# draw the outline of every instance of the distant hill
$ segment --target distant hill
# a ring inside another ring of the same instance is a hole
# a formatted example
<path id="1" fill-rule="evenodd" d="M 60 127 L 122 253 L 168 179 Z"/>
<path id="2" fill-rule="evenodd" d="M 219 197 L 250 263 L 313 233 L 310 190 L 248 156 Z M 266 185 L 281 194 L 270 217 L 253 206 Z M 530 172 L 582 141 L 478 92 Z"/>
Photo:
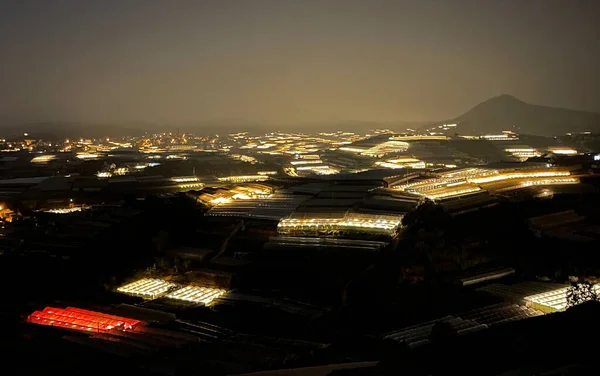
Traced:
<path id="1" fill-rule="evenodd" d="M 600 131 L 600 113 L 581 111 L 531 104 L 521 101 L 513 96 L 504 94 L 490 99 L 479 104 L 464 114 L 453 119 L 448 120 L 444 123 L 458 123 L 456 131 L 460 134 L 496 133 L 505 130 L 511 130 L 521 133 L 540 135 L 562 135 L 568 132 L 585 131 Z"/>
<path id="2" fill-rule="evenodd" d="M 262 133 L 279 131 L 286 132 L 303 132 L 307 133 L 330 132 L 339 130 L 363 133 L 373 130 L 385 128 L 404 131 L 407 127 L 416 129 L 427 123 L 423 122 L 385 122 L 347 121 L 320 123 L 288 124 L 281 125 L 256 123 L 237 119 L 218 119 L 179 126 L 144 123 L 113 124 L 73 123 L 31 123 L 0 126 L 0 137 L 11 139 L 22 137 L 24 133 L 28 133 L 31 138 L 53 141 L 63 140 L 67 138 L 95 138 L 129 136 L 139 136 L 145 133 L 175 132 L 186 133 L 192 133 L 201 135 L 234 133 L 239 132 Z"/>
<path id="3" fill-rule="evenodd" d="M 600 132 L 600 113 L 588 112 L 530 104 L 522 101 L 513 96 L 504 94 L 490 99 L 479 104 L 464 114 L 442 122 L 418 122 L 392 121 L 388 122 L 358 121 L 321 122 L 297 124 L 271 124 L 259 123 L 241 119 L 216 119 L 178 126 L 174 125 L 143 123 L 109 124 L 89 124 L 64 122 L 17 124 L 0 126 L 0 137 L 6 138 L 21 137 L 25 131 L 36 139 L 59 140 L 68 137 L 99 138 L 103 137 L 136 136 L 146 133 L 171 132 L 191 133 L 204 135 L 243 132 L 259 133 L 276 131 L 313 133 L 318 132 L 329 132 L 339 130 L 364 133 L 377 129 L 389 129 L 393 131 L 404 132 L 408 129 L 431 129 L 445 123 L 457 123 L 456 132 L 463 135 L 474 135 L 488 133 L 497 133 L 503 130 L 512 130 L 519 133 L 545 136 L 562 135 L 568 132 L 587 131 Z"/>
<path id="4" fill-rule="evenodd" d="M 23 137 L 23 133 L 28 133 L 30 138 L 52 141 L 64 140 L 66 138 L 95 138 L 125 136 L 128 135 L 135 136 L 144 134 L 145 129 L 155 128 L 144 125 L 121 125 L 99 124 L 61 123 L 27 123 L 25 124 L 19 124 L 4 126 L 0 128 L 0 135 L 4 138 L 10 139 Z"/>

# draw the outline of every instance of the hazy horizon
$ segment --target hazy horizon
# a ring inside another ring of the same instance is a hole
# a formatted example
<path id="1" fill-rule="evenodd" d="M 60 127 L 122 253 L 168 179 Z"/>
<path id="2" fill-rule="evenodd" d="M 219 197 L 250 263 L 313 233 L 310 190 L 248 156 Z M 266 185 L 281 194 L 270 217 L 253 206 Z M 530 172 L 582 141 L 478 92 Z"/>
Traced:
<path id="1" fill-rule="evenodd" d="M 592 0 L 568 1 L 553 0 L 501 1 L 458 0 L 450 2 L 420 1 L 346 1 L 240 0 L 196 1 L 124 0 L 116 3 L 85 0 L 9 0 L 0 4 L 0 49 L 4 53 L 0 72 L 0 124 L 55 122 L 107 124 L 141 123 L 182 125 L 230 120 L 265 125 L 290 125 L 363 121 L 380 123 L 441 121 L 461 115 L 482 101 L 506 92 L 528 103 L 600 113 L 600 28 L 595 18 L 600 12 L 600 2 Z"/>

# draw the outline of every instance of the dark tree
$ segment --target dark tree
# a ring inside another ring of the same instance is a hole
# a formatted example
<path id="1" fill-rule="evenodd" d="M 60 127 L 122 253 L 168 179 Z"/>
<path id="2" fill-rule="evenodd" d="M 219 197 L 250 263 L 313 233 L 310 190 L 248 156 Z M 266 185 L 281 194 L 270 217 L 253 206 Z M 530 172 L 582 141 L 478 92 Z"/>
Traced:
<path id="1" fill-rule="evenodd" d="M 445 229 L 448 225 L 451 217 L 446 213 L 442 207 L 429 200 L 426 200 L 417 206 L 414 210 L 407 213 L 402 220 L 402 224 L 407 227 L 418 229 L 423 229 L 427 231 Z"/>
<path id="2" fill-rule="evenodd" d="M 435 323 L 430 334 L 429 338 L 432 342 L 437 343 L 446 343 L 452 340 L 457 335 L 456 331 L 453 326 L 449 322 L 445 321 L 440 321 Z"/>
<path id="3" fill-rule="evenodd" d="M 568 288 L 567 293 L 567 308 L 575 306 L 588 301 L 597 301 L 597 296 L 594 287 L 590 282 L 584 282 L 580 283 L 573 283 L 571 287 Z"/>

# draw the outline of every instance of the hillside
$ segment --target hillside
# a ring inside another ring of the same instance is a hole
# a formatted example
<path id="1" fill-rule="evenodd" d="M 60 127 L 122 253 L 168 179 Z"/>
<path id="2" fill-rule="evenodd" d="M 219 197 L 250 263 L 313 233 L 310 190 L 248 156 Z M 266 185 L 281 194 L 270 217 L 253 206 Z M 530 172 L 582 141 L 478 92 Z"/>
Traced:
<path id="1" fill-rule="evenodd" d="M 445 122 L 458 124 L 456 132 L 463 134 L 495 133 L 505 130 L 511 130 L 522 133 L 541 135 L 562 135 L 568 132 L 587 131 L 598 131 L 600 127 L 600 114 L 596 113 L 559 108 L 530 104 L 522 101 L 512 96 L 504 94 L 490 99 L 479 104 L 464 114 Z"/>

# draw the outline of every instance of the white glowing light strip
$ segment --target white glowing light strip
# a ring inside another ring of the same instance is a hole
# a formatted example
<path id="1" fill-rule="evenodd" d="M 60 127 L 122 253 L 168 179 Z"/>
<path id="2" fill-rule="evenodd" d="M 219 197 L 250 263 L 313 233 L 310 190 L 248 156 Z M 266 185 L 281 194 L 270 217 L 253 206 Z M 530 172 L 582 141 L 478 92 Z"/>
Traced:
<path id="1" fill-rule="evenodd" d="M 117 291 L 123 293 L 146 298 L 154 298 L 159 296 L 167 292 L 176 286 L 176 284 L 166 281 L 159 279 L 155 279 L 145 278 L 126 285 L 118 288 Z"/>
<path id="2" fill-rule="evenodd" d="M 366 149 L 359 148 L 353 147 L 340 147 L 339 150 L 344 151 L 357 153 L 361 153 L 365 151 Z"/>
<path id="3" fill-rule="evenodd" d="M 389 161 L 387 162 L 376 162 L 376 165 L 378 165 L 385 168 L 397 169 L 406 168 L 425 168 L 426 166 L 425 162 L 421 161 L 409 162 L 395 162 Z"/>
<path id="4" fill-rule="evenodd" d="M 494 174 L 498 173 L 498 170 L 489 170 L 477 168 L 466 168 L 468 169 L 464 169 L 453 171 L 447 172 L 442 174 L 442 177 L 447 178 L 465 177 L 469 176 L 478 175 L 487 175 Z"/>
<path id="5" fill-rule="evenodd" d="M 174 177 L 170 179 L 175 182 L 195 182 L 199 181 L 199 178 L 195 177 Z"/>
<path id="6" fill-rule="evenodd" d="M 388 139 L 390 140 L 399 141 L 410 141 L 429 140 L 447 140 L 450 138 L 446 136 L 442 136 L 420 135 L 415 135 L 413 136 L 392 136 Z"/>
<path id="7" fill-rule="evenodd" d="M 92 159 L 97 158 L 100 156 L 97 154 L 80 153 L 75 156 L 79 159 Z"/>
<path id="8" fill-rule="evenodd" d="M 277 146 L 277 144 L 271 143 L 266 143 L 268 144 L 263 144 L 256 147 L 259 149 L 266 149 L 270 148 L 274 146 Z"/>
<path id="9" fill-rule="evenodd" d="M 263 181 L 268 180 L 268 176 L 260 175 L 248 175 L 244 176 L 231 176 L 218 178 L 219 181 L 227 182 L 231 181 L 232 182 L 256 181 Z"/>
<path id="10" fill-rule="evenodd" d="M 511 153 L 536 153 L 537 151 L 536 149 L 532 148 L 508 148 L 504 151 Z"/>
<path id="11" fill-rule="evenodd" d="M 428 184 L 433 184 L 433 183 L 438 181 L 438 179 L 429 179 L 424 181 L 410 182 L 405 184 L 397 185 L 394 186 L 395 189 L 403 190 L 407 190 L 412 188 L 415 187 L 425 186 Z"/>
<path id="12" fill-rule="evenodd" d="M 569 148 L 549 148 L 548 150 L 555 154 L 566 155 L 574 155 L 578 153 L 576 150 Z"/>
<path id="13" fill-rule="evenodd" d="M 369 156 L 375 156 L 388 153 L 395 152 L 399 152 L 406 151 L 409 147 L 409 143 L 402 141 L 388 141 L 383 143 L 366 150 L 361 154 Z"/>
<path id="14" fill-rule="evenodd" d="M 32 163 L 46 163 L 55 159 L 56 159 L 56 156 L 54 155 L 40 155 L 42 156 L 37 156 L 32 159 L 31 162 Z"/>
<path id="15" fill-rule="evenodd" d="M 494 140 L 514 139 L 518 139 L 514 136 L 512 136 L 507 134 L 504 134 L 500 135 L 486 135 L 480 136 L 481 139 Z"/>
<path id="16" fill-rule="evenodd" d="M 533 157 L 541 155 L 535 152 L 513 152 L 512 155 L 526 157 Z"/>
<path id="17" fill-rule="evenodd" d="M 347 216 L 343 218 L 333 218 L 319 219 L 315 218 L 309 219 L 283 219 L 279 222 L 278 227 L 283 229 L 287 228 L 312 227 L 316 228 L 321 227 L 354 228 L 368 228 L 388 230 L 394 230 L 401 225 L 401 218 L 395 217 L 392 219 L 374 219 L 354 218 L 350 216 Z"/>
<path id="18" fill-rule="evenodd" d="M 205 184 L 200 182 L 196 182 L 194 183 L 190 183 L 178 184 L 177 187 L 182 188 L 197 188 L 205 186 L 203 185 Z"/>
<path id="19" fill-rule="evenodd" d="M 543 177 L 548 177 L 569 176 L 571 172 L 565 171 L 540 171 L 538 172 L 529 172 L 504 173 L 492 176 L 479 178 L 472 178 L 468 179 L 469 182 L 477 184 L 493 182 L 510 179 L 530 178 Z"/>
<path id="20" fill-rule="evenodd" d="M 65 214 L 82 211 L 82 207 L 75 207 L 71 208 L 67 208 L 55 209 L 51 209 L 47 211 L 48 213 L 59 214 Z"/>
<path id="21" fill-rule="evenodd" d="M 412 158 L 399 158 L 395 159 L 391 159 L 386 162 L 395 163 L 416 163 L 423 162 L 418 159 Z"/>
<path id="22" fill-rule="evenodd" d="M 308 159 L 306 160 L 301 160 L 291 161 L 290 164 L 292 165 L 296 165 L 313 164 L 319 164 L 323 162 L 319 159 Z"/>
<path id="23" fill-rule="evenodd" d="M 299 171 L 306 170 L 312 170 L 325 169 L 329 169 L 329 166 L 325 165 L 321 165 L 319 166 L 304 166 L 295 168 Z"/>
<path id="24" fill-rule="evenodd" d="M 407 168 L 405 167 L 410 167 L 410 166 L 395 164 L 396 163 L 382 162 L 376 162 L 376 165 L 378 165 L 385 168 L 398 169 Z"/>
<path id="25" fill-rule="evenodd" d="M 209 304 L 215 299 L 225 294 L 228 290 L 221 289 L 204 287 L 192 286 L 186 286 L 186 287 L 176 290 L 166 295 L 166 298 L 191 302 L 196 303 L 200 303 Z"/>
<path id="26" fill-rule="evenodd" d="M 464 181 L 460 181 L 458 182 L 453 183 L 449 183 L 445 186 L 449 187 L 452 187 L 465 184 L 468 182 Z"/>
<path id="27" fill-rule="evenodd" d="M 528 186 L 543 185 L 566 184 L 576 184 L 580 182 L 577 178 L 554 178 L 552 179 L 546 179 L 527 181 L 522 183 L 521 186 L 527 187 Z"/>
<path id="28" fill-rule="evenodd" d="M 336 169 L 330 168 L 326 168 L 328 169 L 319 169 L 313 170 L 316 174 L 321 175 L 330 175 L 339 173 L 340 171 Z"/>

